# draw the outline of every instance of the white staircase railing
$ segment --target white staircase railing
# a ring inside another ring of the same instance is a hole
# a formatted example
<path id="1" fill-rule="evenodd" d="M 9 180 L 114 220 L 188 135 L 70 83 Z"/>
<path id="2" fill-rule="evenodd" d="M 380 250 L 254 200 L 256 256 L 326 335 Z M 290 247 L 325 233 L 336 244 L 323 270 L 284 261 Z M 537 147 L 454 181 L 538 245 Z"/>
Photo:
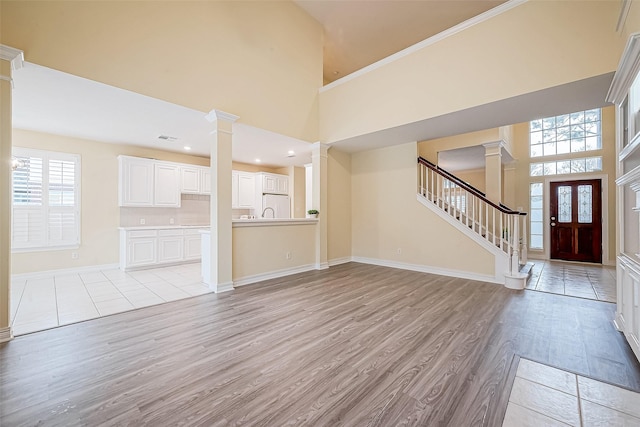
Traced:
<path id="1" fill-rule="evenodd" d="M 496 204 L 486 198 L 485 194 L 446 171 L 425 159 L 419 157 L 418 162 L 419 171 L 418 175 L 419 179 L 418 188 L 419 194 L 448 214 L 453 220 L 458 221 L 491 244 L 503 251 L 509 257 L 509 274 L 519 273 L 520 266 L 527 263 L 527 244 L 526 213 L 512 210 L 502 205 Z"/>

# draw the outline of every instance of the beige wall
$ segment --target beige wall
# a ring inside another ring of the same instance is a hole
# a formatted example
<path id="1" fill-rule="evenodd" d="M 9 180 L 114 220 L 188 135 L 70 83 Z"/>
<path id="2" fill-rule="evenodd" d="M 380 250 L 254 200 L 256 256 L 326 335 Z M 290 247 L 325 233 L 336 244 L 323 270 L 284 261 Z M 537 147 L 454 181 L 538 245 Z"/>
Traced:
<path id="1" fill-rule="evenodd" d="M 265 166 L 250 164 L 236 162 L 232 162 L 232 166 L 233 170 L 256 173 L 259 172 L 277 173 L 278 168 L 269 167 Z"/>
<path id="2" fill-rule="evenodd" d="M 352 235 L 352 211 L 353 213 L 351 186 L 351 155 L 333 148 L 328 151 L 327 167 L 328 171 L 328 204 L 327 208 L 328 222 L 327 250 L 329 263 L 351 257 Z"/>
<path id="3" fill-rule="evenodd" d="M 615 30 L 620 4 L 616 1 L 529 1 L 504 13 L 397 60 L 325 90 L 320 94 L 320 141 L 328 143 L 418 121 L 611 72 L 617 68 L 623 46 Z"/>
<path id="4" fill-rule="evenodd" d="M 316 222 L 296 225 L 284 225 L 264 227 L 233 227 L 233 281 L 245 279 L 255 276 L 296 268 L 309 267 L 315 265 L 315 234 Z M 292 256 L 287 260 L 287 252 Z"/>
<path id="5" fill-rule="evenodd" d="M 293 187 L 290 191 L 292 207 L 292 218 L 305 218 L 306 216 L 305 204 L 306 192 L 306 184 L 305 167 L 290 167 L 290 179 Z"/>
<path id="6" fill-rule="evenodd" d="M 240 116 L 240 122 L 309 141 L 318 141 L 318 114 L 317 91 L 322 84 L 322 26 L 291 1 L 4 1 L 0 2 L 0 38 L 3 44 L 23 50 L 27 61 L 205 112 L 215 108 Z"/>
<path id="7" fill-rule="evenodd" d="M 530 163 L 539 163 L 541 158 L 529 159 L 529 123 L 523 123 L 514 125 L 515 156 L 518 160 L 515 173 L 516 180 L 515 191 L 516 202 L 514 208 L 523 207 L 525 211 L 530 212 L 529 191 L 530 182 L 542 182 L 568 180 L 588 179 L 589 175 L 608 175 L 608 206 L 603 205 L 603 211 L 607 209 L 608 221 L 608 229 L 603 228 L 603 236 L 607 233 L 609 241 L 608 257 L 610 262 L 614 262 L 616 254 L 616 234 L 615 229 L 616 217 L 615 213 L 616 201 L 616 189 L 615 180 L 616 176 L 615 161 L 615 107 L 602 108 L 602 143 L 603 149 L 581 153 L 577 155 L 563 155 L 543 157 L 544 160 L 561 160 L 573 157 L 582 157 L 603 156 L 603 171 L 592 174 L 580 174 L 558 175 L 547 177 L 529 177 Z M 543 257 L 543 252 L 529 251 L 532 257 Z M 545 216 L 548 217 L 548 206 L 545 206 Z M 546 192 L 549 186 L 545 185 Z"/>
<path id="8" fill-rule="evenodd" d="M 352 184 L 352 222 L 353 256 L 445 269 L 456 270 L 490 276 L 494 276 L 494 256 L 416 200 L 417 166 L 416 167 L 417 143 L 403 145 L 351 154 Z"/>
<path id="9" fill-rule="evenodd" d="M 118 163 L 117 158 L 119 154 L 201 165 L 209 165 L 209 160 L 205 158 L 126 145 L 111 144 L 22 130 L 13 129 L 13 146 L 79 154 L 81 158 L 81 244 L 78 249 L 60 250 L 41 252 L 15 253 L 12 257 L 12 274 L 118 263 L 119 254 L 119 237 L 117 228 L 120 224 L 120 209 L 118 205 Z M 78 259 L 71 259 L 71 252 L 78 252 Z"/>
<path id="10" fill-rule="evenodd" d="M 483 192 L 485 192 L 486 187 L 485 183 L 486 179 L 486 174 L 485 169 L 474 169 L 476 170 L 460 171 L 455 171 L 454 175 L 466 182 L 470 184 L 477 189 Z"/>

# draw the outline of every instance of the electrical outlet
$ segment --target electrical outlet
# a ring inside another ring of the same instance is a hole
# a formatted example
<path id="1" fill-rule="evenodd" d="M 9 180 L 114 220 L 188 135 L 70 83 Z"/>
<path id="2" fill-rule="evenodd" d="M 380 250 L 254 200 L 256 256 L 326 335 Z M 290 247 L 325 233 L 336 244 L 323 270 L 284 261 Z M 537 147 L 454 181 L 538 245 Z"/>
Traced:
<path id="1" fill-rule="evenodd" d="M 145 219 L 140 219 L 140 225 L 145 225 L 146 221 Z"/>
<path id="2" fill-rule="evenodd" d="M 170 218 L 169 220 L 169 224 L 173 225 L 174 223 L 174 218 Z"/>
<path id="3" fill-rule="evenodd" d="M 291 252 L 286 252 L 286 259 L 289 260 L 290 260 L 292 256 L 291 257 Z"/>
<path id="4" fill-rule="evenodd" d="M 400 248 L 397 249 L 397 253 L 399 256 L 402 252 L 402 249 Z"/>
<path id="5" fill-rule="evenodd" d="M 79 258 L 79 254 L 76 252 L 72 252 L 71 254 L 71 258 L 74 259 L 74 260 Z"/>

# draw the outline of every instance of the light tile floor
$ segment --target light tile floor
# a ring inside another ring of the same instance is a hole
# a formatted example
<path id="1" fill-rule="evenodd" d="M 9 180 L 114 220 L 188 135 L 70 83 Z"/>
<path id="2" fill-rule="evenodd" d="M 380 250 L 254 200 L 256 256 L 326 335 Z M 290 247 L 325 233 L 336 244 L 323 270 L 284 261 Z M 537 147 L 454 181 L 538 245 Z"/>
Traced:
<path id="1" fill-rule="evenodd" d="M 91 272 L 67 273 L 41 278 L 24 280 L 12 279 L 10 291 L 11 322 L 14 335 L 19 335 L 99 317 L 111 314 L 203 294 L 210 292 L 209 288 L 201 280 L 201 263 L 194 263 L 153 269 L 126 272 L 116 269 Z"/>
<path id="2" fill-rule="evenodd" d="M 640 426 L 640 394 L 551 367 L 524 359 L 520 360 L 503 423 L 503 427 L 573 426 L 578 427 L 603 426 Z"/>
<path id="3" fill-rule="evenodd" d="M 527 285 L 527 289 L 557 294 L 611 302 L 616 302 L 616 268 L 591 264 L 573 263 L 557 261 L 545 261 L 531 260 L 534 264 L 531 277 Z"/>

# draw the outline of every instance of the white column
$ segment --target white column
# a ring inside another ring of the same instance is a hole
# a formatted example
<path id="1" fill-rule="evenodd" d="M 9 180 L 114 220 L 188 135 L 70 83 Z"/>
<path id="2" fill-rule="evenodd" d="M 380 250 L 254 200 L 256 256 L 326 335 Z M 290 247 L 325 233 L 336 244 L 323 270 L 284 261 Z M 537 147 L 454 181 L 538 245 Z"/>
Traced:
<path id="1" fill-rule="evenodd" d="M 500 141 L 482 144 L 485 148 L 485 190 L 487 198 L 497 204 L 502 202 L 502 152 L 503 142 Z"/>
<path id="2" fill-rule="evenodd" d="M 316 269 L 324 269 L 328 268 L 327 242 L 327 226 L 328 222 L 327 199 L 327 153 L 329 147 L 325 144 L 318 142 L 313 144 L 312 151 L 312 208 L 319 211 L 317 228 L 316 229 Z"/>
<path id="3" fill-rule="evenodd" d="M 211 198 L 210 221 L 211 226 L 210 239 L 210 263 L 209 276 L 202 279 L 208 284 L 210 289 L 217 293 L 233 290 L 232 263 L 233 258 L 232 249 L 232 126 L 239 117 L 217 110 L 212 110 L 206 117 L 214 126 L 212 133 L 210 155 L 211 177 Z"/>
<path id="4" fill-rule="evenodd" d="M 23 52 L 0 44 L 0 342 L 12 340 L 12 332 L 10 326 L 10 294 L 9 290 L 11 274 L 11 198 L 12 164 L 11 160 L 12 146 L 12 71 L 22 67 L 23 61 Z"/>
<path id="5" fill-rule="evenodd" d="M 515 209 L 516 205 L 516 161 L 512 161 L 511 163 L 506 164 L 504 168 L 503 183 L 503 203 L 511 209 Z"/>

